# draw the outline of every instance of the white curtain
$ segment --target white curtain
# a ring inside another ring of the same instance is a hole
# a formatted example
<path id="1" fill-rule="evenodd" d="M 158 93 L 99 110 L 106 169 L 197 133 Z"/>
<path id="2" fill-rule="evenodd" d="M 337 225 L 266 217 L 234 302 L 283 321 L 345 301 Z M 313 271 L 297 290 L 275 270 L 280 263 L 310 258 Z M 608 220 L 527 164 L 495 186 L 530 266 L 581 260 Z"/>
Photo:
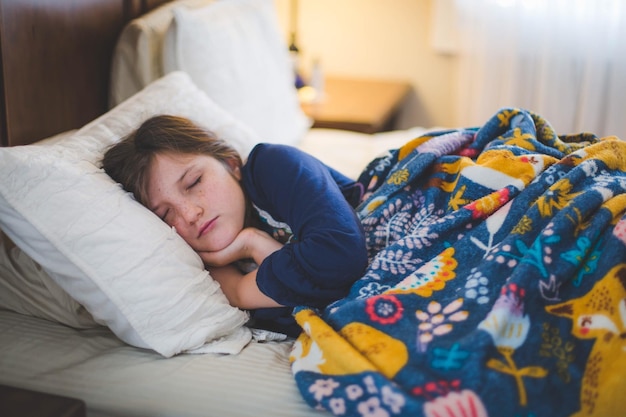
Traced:
<path id="1" fill-rule="evenodd" d="M 536 112 L 549 121 L 559 134 L 587 131 L 603 136 L 614 135 L 626 140 L 626 0 L 456 0 L 459 68 L 457 118 L 462 126 L 483 124 L 499 107 L 522 107 Z"/>

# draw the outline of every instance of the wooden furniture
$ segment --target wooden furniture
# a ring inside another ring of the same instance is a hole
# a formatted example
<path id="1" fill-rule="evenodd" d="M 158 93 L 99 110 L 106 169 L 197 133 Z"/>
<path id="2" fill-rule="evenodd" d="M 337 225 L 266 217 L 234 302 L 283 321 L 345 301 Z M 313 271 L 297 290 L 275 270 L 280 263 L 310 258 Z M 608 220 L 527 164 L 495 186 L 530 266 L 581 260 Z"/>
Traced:
<path id="1" fill-rule="evenodd" d="M 111 60 L 118 34 L 128 21 L 171 0 L 0 0 L 0 146 L 25 145 L 67 130 L 78 128 L 104 113 L 108 108 L 108 96 Z M 0 385 L 0 416 L 82 417 L 86 416 L 85 403 L 79 400 Z M 1 232 L 0 239 L 5 239 Z"/>
<path id="2" fill-rule="evenodd" d="M 407 82 L 333 77 L 325 77 L 325 90 L 320 101 L 302 104 L 306 114 L 314 120 L 314 127 L 350 130 L 366 133 L 374 133 L 393 129 L 396 116 L 411 87 Z"/>
<path id="3" fill-rule="evenodd" d="M 118 34 L 128 21 L 170 0 L 28 0 L 0 0 L 0 95 L 0 146 L 11 146 L 27 144 L 64 131 L 80 127 L 108 110 L 109 77 L 113 50 Z"/>
<path id="4" fill-rule="evenodd" d="M 4 417 L 21 417 L 25 416 L 36 417 L 86 417 L 86 406 L 84 401 L 67 397 L 0 385 L 0 414 Z"/>

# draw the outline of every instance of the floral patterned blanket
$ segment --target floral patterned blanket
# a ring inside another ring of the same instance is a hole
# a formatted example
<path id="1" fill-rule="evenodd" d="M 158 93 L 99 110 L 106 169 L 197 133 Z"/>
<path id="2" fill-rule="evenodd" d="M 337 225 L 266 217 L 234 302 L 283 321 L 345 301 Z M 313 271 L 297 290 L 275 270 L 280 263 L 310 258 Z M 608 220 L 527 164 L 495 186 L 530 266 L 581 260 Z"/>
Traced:
<path id="1" fill-rule="evenodd" d="M 548 122 L 536 114 L 518 109 L 503 109 L 480 128 L 443 131 L 420 137 L 372 162 L 360 177 L 368 192 L 358 210 L 367 235 L 370 263 L 365 275 L 354 285 L 349 295 L 321 312 L 302 307 L 294 312 L 303 332 L 294 345 L 291 367 L 301 394 L 312 407 L 328 410 L 336 415 L 381 417 L 392 416 L 624 416 L 623 396 L 626 391 L 626 141 L 585 134 L 558 136 Z"/>

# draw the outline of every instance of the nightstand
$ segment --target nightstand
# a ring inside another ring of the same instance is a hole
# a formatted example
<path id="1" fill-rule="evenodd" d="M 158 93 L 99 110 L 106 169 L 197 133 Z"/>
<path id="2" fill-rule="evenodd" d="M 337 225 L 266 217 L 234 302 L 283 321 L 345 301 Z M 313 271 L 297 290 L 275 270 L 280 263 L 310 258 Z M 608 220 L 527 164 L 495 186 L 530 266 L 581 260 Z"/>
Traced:
<path id="1" fill-rule="evenodd" d="M 325 91 L 320 101 L 309 103 L 303 103 L 302 107 L 305 113 L 314 120 L 314 127 L 350 130 L 365 133 L 374 133 L 393 129 L 396 117 L 411 88 L 409 83 L 396 81 L 345 78 L 337 77 L 325 77 Z"/>
<path id="2" fill-rule="evenodd" d="M 33 417 L 86 417 L 86 405 L 82 400 L 44 393 L 2 385 L 0 385 L 0 415 L 4 417 L 20 417 L 24 416 Z"/>

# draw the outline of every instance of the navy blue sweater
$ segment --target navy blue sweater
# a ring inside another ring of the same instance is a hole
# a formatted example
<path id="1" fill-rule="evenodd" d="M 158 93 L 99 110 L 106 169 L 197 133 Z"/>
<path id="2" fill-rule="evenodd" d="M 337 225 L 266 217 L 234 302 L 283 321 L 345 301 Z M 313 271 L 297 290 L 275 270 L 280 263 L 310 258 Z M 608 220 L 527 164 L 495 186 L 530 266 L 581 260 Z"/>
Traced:
<path id="1" fill-rule="evenodd" d="M 362 190 L 355 182 L 310 155 L 290 146 L 270 144 L 259 144 L 251 152 L 242 169 L 242 185 L 248 197 L 262 217 L 272 216 L 264 229 L 272 234 L 277 228 L 277 222 L 285 223 L 293 234 L 289 242 L 264 260 L 257 270 L 257 284 L 262 292 L 287 308 L 257 309 L 252 316 L 263 327 L 293 335 L 299 332 L 291 315 L 292 307 L 302 305 L 321 308 L 346 295 L 350 287 L 363 273 L 367 264 L 367 252 L 362 228 L 353 208 L 358 202 Z"/>

